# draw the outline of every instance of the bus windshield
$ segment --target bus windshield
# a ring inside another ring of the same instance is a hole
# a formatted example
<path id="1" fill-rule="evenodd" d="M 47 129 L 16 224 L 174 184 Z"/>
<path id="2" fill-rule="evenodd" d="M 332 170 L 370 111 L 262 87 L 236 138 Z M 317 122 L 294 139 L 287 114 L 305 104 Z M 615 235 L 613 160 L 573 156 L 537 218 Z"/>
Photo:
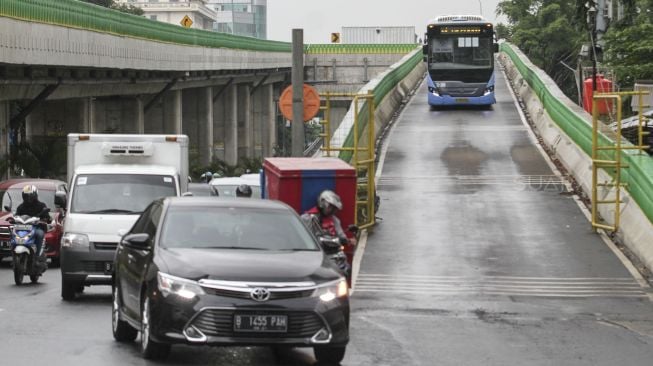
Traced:
<path id="1" fill-rule="evenodd" d="M 430 69 L 453 70 L 488 69 L 493 67 L 493 46 L 492 39 L 488 37 L 468 36 L 440 36 L 431 38 L 430 43 L 431 54 L 429 67 Z"/>

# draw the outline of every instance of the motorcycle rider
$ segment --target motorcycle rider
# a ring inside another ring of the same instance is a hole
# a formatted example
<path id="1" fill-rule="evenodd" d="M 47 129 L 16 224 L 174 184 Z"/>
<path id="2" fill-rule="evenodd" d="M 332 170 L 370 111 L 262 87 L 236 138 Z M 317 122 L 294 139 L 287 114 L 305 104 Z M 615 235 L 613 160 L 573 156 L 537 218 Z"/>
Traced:
<path id="1" fill-rule="evenodd" d="M 330 190 L 324 190 L 318 197 L 316 206 L 305 212 L 301 217 L 306 222 L 313 216 L 317 217 L 324 232 L 329 235 L 340 239 L 341 244 L 350 244 L 355 245 L 355 238 L 349 239 L 346 235 L 336 214 L 342 209 L 342 202 L 339 196 L 334 192 Z"/>
<path id="2" fill-rule="evenodd" d="M 236 192 L 236 197 L 240 197 L 249 198 L 252 196 L 252 191 L 251 187 L 247 184 L 240 184 L 236 189 L 235 194 Z"/>
<path id="3" fill-rule="evenodd" d="M 22 194 L 23 202 L 16 208 L 16 216 L 21 216 L 26 215 L 32 217 L 39 217 L 42 221 L 38 224 L 34 230 L 34 234 L 35 244 L 37 248 L 37 256 L 40 260 L 45 259 L 45 255 L 41 252 L 43 240 L 44 240 L 45 232 L 43 228 L 43 222 L 47 223 L 51 221 L 51 219 L 48 213 L 44 211 L 47 207 L 44 203 L 38 200 L 38 190 L 36 186 L 32 185 L 26 185 L 23 189 Z"/>

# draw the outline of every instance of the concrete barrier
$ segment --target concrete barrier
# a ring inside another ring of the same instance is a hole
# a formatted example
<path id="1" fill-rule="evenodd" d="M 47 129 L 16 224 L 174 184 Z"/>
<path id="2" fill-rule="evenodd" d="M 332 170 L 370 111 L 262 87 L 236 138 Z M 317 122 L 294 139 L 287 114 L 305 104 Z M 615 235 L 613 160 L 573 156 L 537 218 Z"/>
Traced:
<path id="1" fill-rule="evenodd" d="M 391 66 L 360 89 L 359 94 L 373 93 L 375 106 L 375 131 L 376 135 L 391 121 L 395 112 L 407 96 L 423 79 L 427 68 L 422 61 L 422 52 L 421 48 L 413 51 Z M 334 133 L 331 140 L 331 147 L 335 148 L 346 147 L 353 147 L 354 135 L 353 131 L 354 125 L 355 106 L 352 104 L 338 128 Z M 367 132 L 367 103 L 360 103 L 358 107 L 359 116 L 358 135 L 361 146 L 366 146 Z M 338 157 L 346 161 L 350 161 L 352 157 L 352 152 L 341 152 Z M 361 160 L 367 158 L 361 156 Z"/>
<path id="2" fill-rule="evenodd" d="M 592 175 L 592 162 L 589 153 L 591 149 L 591 116 L 563 94 L 552 79 L 528 60 L 516 47 L 504 43 L 500 46 L 502 51 L 499 58 L 513 84 L 516 94 L 520 96 L 530 115 L 539 135 L 550 150 L 574 178 L 585 193 L 591 193 Z M 624 203 L 621 208 L 621 226 L 616 234 L 618 240 L 628 247 L 649 269 L 653 269 L 653 227 L 650 201 L 653 197 L 645 193 L 653 190 L 650 180 L 653 174 L 651 157 L 627 153 L 624 158 L 631 166 L 623 176 L 629 184 L 629 189 L 621 189 L 622 198 Z M 599 205 L 599 213 L 610 225 L 614 216 L 615 205 Z M 599 194 L 600 199 L 609 199 L 615 194 L 609 190 L 601 190 Z M 604 171 L 600 171 L 599 181 L 612 181 L 610 175 Z"/>

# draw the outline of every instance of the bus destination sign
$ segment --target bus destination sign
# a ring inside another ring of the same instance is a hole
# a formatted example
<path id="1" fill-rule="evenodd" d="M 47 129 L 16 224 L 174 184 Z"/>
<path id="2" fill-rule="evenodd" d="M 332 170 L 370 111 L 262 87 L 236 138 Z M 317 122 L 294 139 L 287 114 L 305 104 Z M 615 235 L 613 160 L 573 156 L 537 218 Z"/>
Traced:
<path id="1" fill-rule="evenodd" d="M 473 35 L 477 35 L 482 33 L 482 28 L 479 26 L 440 26 L 440 34 L 458 34 Z"/>

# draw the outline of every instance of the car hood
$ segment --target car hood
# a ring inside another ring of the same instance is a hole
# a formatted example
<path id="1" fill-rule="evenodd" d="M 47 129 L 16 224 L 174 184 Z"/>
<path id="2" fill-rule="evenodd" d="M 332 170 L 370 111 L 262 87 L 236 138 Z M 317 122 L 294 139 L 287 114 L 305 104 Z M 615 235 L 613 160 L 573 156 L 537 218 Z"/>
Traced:
<path id="1" fill-rule="evenodd" d="M 161 270 L 175 276 L 196 280 L 204 279 L 235 281 L 270 282 L 298 282 L 311 281 L 317 283 L 336 279 L 340 277 L 338 273 L 331 265 L 321 251 L 299 251 L 295 252 L 279 251 L 260 251 L 229 249 L 206 249 L 176 248 L 172 249 L 160 248 L 157 256 L 164 262 L 165 266 L 159 266 Z"/>

